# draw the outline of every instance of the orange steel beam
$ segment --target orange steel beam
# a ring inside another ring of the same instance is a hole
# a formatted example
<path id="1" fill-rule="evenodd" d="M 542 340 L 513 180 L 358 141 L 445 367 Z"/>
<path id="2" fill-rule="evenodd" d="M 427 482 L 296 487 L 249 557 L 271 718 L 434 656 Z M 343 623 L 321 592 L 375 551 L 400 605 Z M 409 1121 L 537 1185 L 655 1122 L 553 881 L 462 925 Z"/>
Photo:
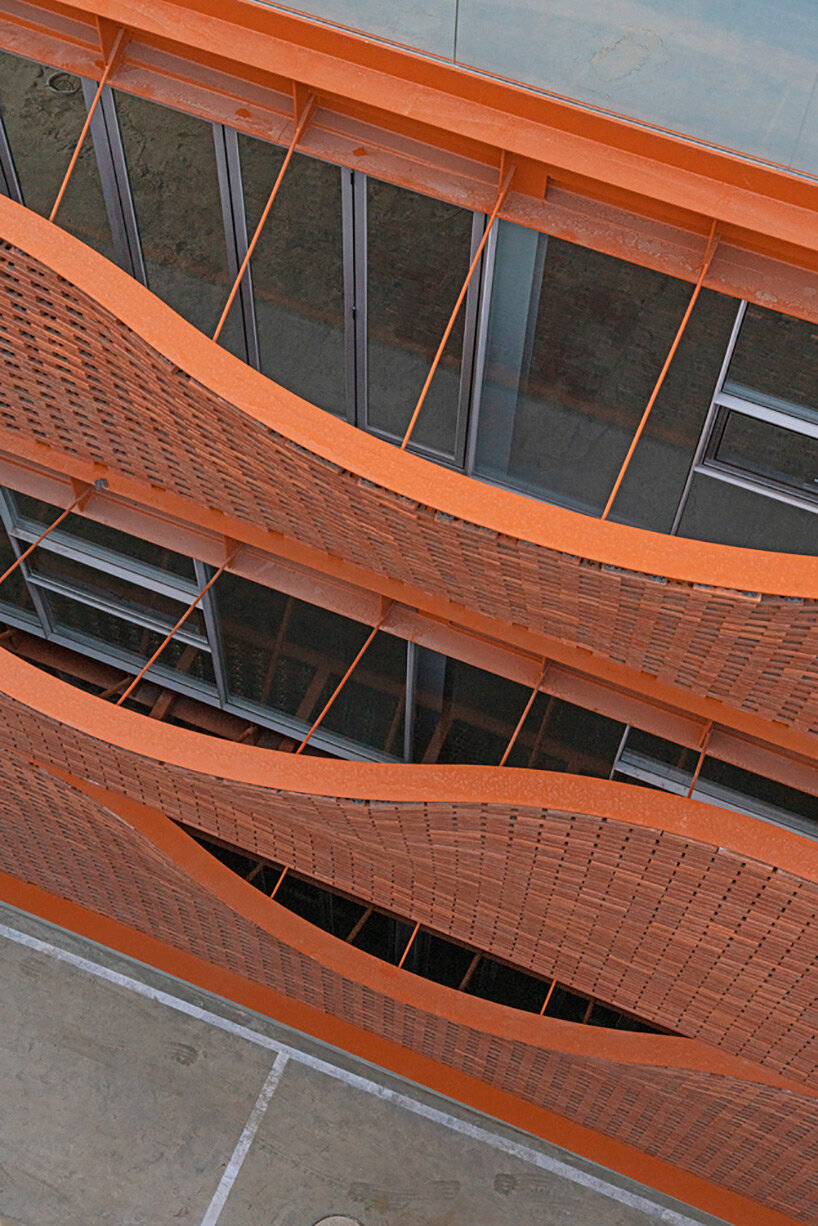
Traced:
<path id="1" fill-rule="evenodd" d="M 63 198 L 82 148 L 104 88 L 121 55 L 127 35 L 126 31 L 121 27 L 116 35 L 101 78 L 85 120 L 50 214 L 49 221 L 53 222 Z"/>
<path id="2" fill-rule="evenodd" d="M 428 392 L 472 279 L 481 259 L 483 251 L 510 189 L 516 167 L 511 165 L 503 178 L 495 204 L 458 296 L 415 407 L 400 445 L 400 451 L 405 449 L 411 437 Z"/>
<path id="3" fill-rule="evenodd" d="M 718 202 L 723 245 L 708 285 L 742 297 L 774 289 L 779 309 L 813 319 L 812 289 L 800 272 L 818 268 L 818 185 L 809 178 L 584 108 L 580 105 L 287 14 L 232 0 L 188 0 L 184 8 L 162 0 L 146 5 L 137 0 L 33 0 L 0 15 L 0 43 L 15 52 L 93 77 L 97 76 L 100 19 L 131 29 L 131 42 L 116 85 L 269 139 L 271 113 L 284 120 L 282 101 L 291 97 L 294 83 L 319 93 L 321 114 L 309 152 L 372 171 L 381 177 L 488 210 L 491 181 L 504 147 L 518 162 L 518 179 L 506 215 L 527 224 L 695 281 L 697 262 L 690 242 Z M 616 233 L 629 225 L 635 215 L 640 239 Z M 549 181 L 549 201 L 541 199 L 546 173 Z M 406 140 L 417 141 L 419 147 L 407 153 Z"/>
<path id="4" fill-rule="evenodd" d="M 549 987 L 542 1006 L 539 1012 L 542 1017 L 545 1013 L 556 985 L 556 980 L 553 979 Z"/>
<path id="5" fill-rule="evenodd" d="M 708 724 L 705 729 L 702 737 L 701 746 L 696 765 L 686 795 L 692 797 L 707 754 L 708 747 L 712 731 L 712 724 Z"/>
<path id="6" fill-rule="evenodd" d="M 377 623 L 372 629 L 354 659 L 301 742 L 295 751 L 296 756 L 301 754 L 348 681 L 360 661 L 363 657 L 377 633 L 382 627 L 389 610 L 388 606 Z"/>
<path id="7" fill-rule="evenodd" d="M 70 514 L 89 498 L 95 488 L 107 488 L 107 482 L 103 479 L 99 479 L 81 492 L 73 501 L 36 539 L 6 570 L 0 577 L 0 585 L 28 558 L 38 545 L 56 529 Z"/>
<path id="8" fill-rule="evenodd" d="M 294 117 L 294 133 L 289 145 L 284 159 L 244 257 L 213 335 L 213 341 L 218 340 L 255 249 L 292 157 L 304 131 L 311 119 L 315 108 L 315 95 L 308 98 L 299 121 L 297 111 Z"/>
<path id="9" fill-rule="evenodd" d="M 409 952 L 420 929 L 420 920 L 415 925 L 401 956 L 400 960 L 397 964 L 398 970 L 403 967 Z"/>
<path id="10" fill-rule="evenodd" d="M 515 727 L 498 765 L 504 767 L 533 704 L 541 688 L 548 670 L 549 661 L 544 660 L 538 680 L 530 695 L 523 711 Z"/>
<path id="11" fill-rule="evenodd" d="M 469 1075 L 447 1068 L 436 1061 L 295 1000 L 275 988 L 227 970 L 118 921 L 57 896 L 0 870 L 0 897 L 10 905 L 142 963 L 240 1005 L 386 1069 L 521 1130 L 576 1153 L 738 1226 L 759 1226 L 760 1205 L 748 1199 L 542 1107 L 528 1104 Z M 802 1222 L 772 1210 L 764 1209 L 764 1226 L 803 1226 Z"/>
<path id="12" fill-rule="evenodd" d="M 680 343 L 703 285 L 705 277 L 710 266 L 718 244 L 718 235 L 715 220 L 713 220 L 700 273 L 680 324 L 650 397 L 614 483 L 612 490 L 601 515 L 602 521 L 607 518 L 628 468 L 670 367 L 673 358 Z"/>
<path id="13" fill-rule="evenodd" d="M 115 705 L 119 706 L 123 704 L 133 691 L 170 642 L 176 633 L 190 616 L 219 577 L 232 561 L 235 555 L 236 550 L 234 549 L 195 598 L 150 658 L 120 696 Z"/>

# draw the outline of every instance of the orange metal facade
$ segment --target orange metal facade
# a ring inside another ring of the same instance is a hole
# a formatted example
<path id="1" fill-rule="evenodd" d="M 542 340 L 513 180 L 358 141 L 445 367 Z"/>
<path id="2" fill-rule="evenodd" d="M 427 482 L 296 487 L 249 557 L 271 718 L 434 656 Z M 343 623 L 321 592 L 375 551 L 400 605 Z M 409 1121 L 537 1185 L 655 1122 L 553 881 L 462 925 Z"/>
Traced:
<path id="1" fill-rule="evenodd" d="M 0 651 L 2 897 L 376 1061 L 738 1223 L 813 1221 L 818 1201 L 814 1156 L 818 1057 L 814 981 L 818 854 L 811 839 L 693 801 L 592 779 L 498 768 L 442 768 L 335 762 L 215 741 L 108 705 Z M 724 759 L 818 793 L 818 560 L 700 543 L 598 520 L 476 482 L 354 430 L 249 369 L 76 239 L 0 196 L 0 281 L 4 294 L 0 356 L 0 478 L 13 487 L 96 517 L 285 591 L 319 593 L 324 606 L 557 695 L 590 695 L 589 705 L 698 749 L 717 743 Z M 246 3 L 18 3 L 0 15 L 0 46 L 287 144 L 304 128 L 300 148 L 489 213 L 514 170 L 499 216 L 815 321 L 818 187 L 812 182 L 297 18 Z M 298 870 L 516 964 L 552 976 L 677 1034 L 622 1034 L 534 1016 L 460 994 L 372 958 L 298 919 L 214 862 L 175 822 Z"/>

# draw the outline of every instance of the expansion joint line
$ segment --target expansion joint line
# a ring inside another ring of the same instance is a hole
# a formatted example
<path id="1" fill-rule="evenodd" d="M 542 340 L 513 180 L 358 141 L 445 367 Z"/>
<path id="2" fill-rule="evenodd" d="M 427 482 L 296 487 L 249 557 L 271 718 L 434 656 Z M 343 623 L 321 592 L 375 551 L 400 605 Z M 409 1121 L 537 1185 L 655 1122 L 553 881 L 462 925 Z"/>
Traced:
<path id="1" fill-rule="evenodd" d="M 128 36 L 125 28 L 121 27 L 118 31 L 112 45 L 110 54 L 104 66 L 104 70 L 82 128 L 76 145 L 50 214 L 49 221 L 53 222 L 62 201 L 91 124 L 103 91 L 112 73 L 117 66 L 122 54 Z"/>
<path id="2" fill-rule="evenodd" d="M 401 451 L 405 449 L 410 439 L 451 333 L 486 244 L 509 192 L 516 167 L 512 163 L 502 181 L 496 202 L 470 266 L 441 340 L 400 446 Z"/>
<path id="3" fill-rule="evenodd" d="M 237 274 L 212 338 L 215 342 L 220 336 L 253 254 L 292 157 L 301 138 L 314 113 L 316 102 L 316 96 L 311 93 L 305 104 L 299 121 L 296 111 L 294 116 L 295 124 L 293 136 L 280 169 Z"/>
<path id="4" fill-rule="evenodd" d="M 37 538 L 5 571 L 0 577 L 0 584 L 8 578 L 30 555 L 39 544 L 47 537 L 75 510 L 87 501 L 94 490 L 107 489 L 107 482 L 105 478 L 97 478 L 92 485 L 87 486 L 47 529 L 42 532 Z"/>
<path id="5" fill-rule="evenodd" d="M 502 756 L 498 765 L 504 766 L 523 726 L 534 702 L 540 691 L 546 675 L 550 661 L 544 658 L 540 674 Z"/>
<path id="6" fill-rule="evenodd" d="M 383 625 L 391 608 L 391 600 L 387 605 L 344 675 L 329 698 L 307 733 L 295 751 L 295 755 L 301 754 L 348 681 L 360 661 L 378 632 Z"/>
<path id="7" fill-rule="evenodd" d="M 683 336 L 713 259 L 719 240 L 716 220 L 712 221 L 701 269 L 685 312 L 643 414 L 622 464 L 600 519 L 606 520 L 609 514 L 640 439 L 667 375 L 670 365 Z"/>
<path id="8" fill-rule="evenodd" d="M 120 696 L 115 705 L 120 707 L 130 695 L 167 646 L 223 572 L 233 561 L 238 550 L 237 546 L 229 551 L 225 560 L 204 587 L 196 596 L 156 650 Z"/>

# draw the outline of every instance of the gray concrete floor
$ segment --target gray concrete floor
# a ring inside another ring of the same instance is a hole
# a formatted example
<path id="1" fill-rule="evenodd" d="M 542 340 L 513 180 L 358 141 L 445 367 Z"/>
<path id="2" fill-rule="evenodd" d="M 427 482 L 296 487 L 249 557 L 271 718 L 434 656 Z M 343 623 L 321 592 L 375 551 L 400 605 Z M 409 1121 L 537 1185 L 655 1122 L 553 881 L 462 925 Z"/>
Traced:
<path id="1" fill-rule="evenodd" d="M 534 1139 L 263 1018 L 0 903 L 0 1226 L 217 1226 L 313 1226 L 327 1216 L 344 1214 L 363 1226 L 652 1226 L 689 1226 L 717 1221 L 551 1145 Z"/>

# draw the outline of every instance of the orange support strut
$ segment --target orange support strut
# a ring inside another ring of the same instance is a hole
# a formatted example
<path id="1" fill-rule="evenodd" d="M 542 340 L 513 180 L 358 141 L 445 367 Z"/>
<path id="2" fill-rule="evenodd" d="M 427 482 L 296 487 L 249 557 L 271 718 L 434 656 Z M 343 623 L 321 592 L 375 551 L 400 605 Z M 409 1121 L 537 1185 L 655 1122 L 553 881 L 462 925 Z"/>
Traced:
<path id="1" fill-rule="evenodd" d="M 498 765 L 504 766 L 537 696 L 544 680 L 548 665 L 548 661 L 544 660 L 540 675 L 536 684 L 532 691 Z"/>
<path id="2" fill-rule="evenodd" d="M 94 488 L 98 489 L 107 488 L 107 482 L 104 478 L 100 478 L 92 485 L 85 489 L 81 494 L 77 496 L 67 509 L 60 514 L 57 518 L 6 570 L 0 577 L 0 584 L 20 566 L 40 543 L 44 539 L 65 520 L 70 513 L 81 503 L 87 499 Z"/>
<path id="3" fill-rule="evenodd" d="M 512 163 L 500 188 L 497 200 L 473 259 L 425 381 L 418 400 L 399 449 L 404 451 L 410 439 L 453 327 L 491 231 L 508 194 L 516 167 Z"/>

